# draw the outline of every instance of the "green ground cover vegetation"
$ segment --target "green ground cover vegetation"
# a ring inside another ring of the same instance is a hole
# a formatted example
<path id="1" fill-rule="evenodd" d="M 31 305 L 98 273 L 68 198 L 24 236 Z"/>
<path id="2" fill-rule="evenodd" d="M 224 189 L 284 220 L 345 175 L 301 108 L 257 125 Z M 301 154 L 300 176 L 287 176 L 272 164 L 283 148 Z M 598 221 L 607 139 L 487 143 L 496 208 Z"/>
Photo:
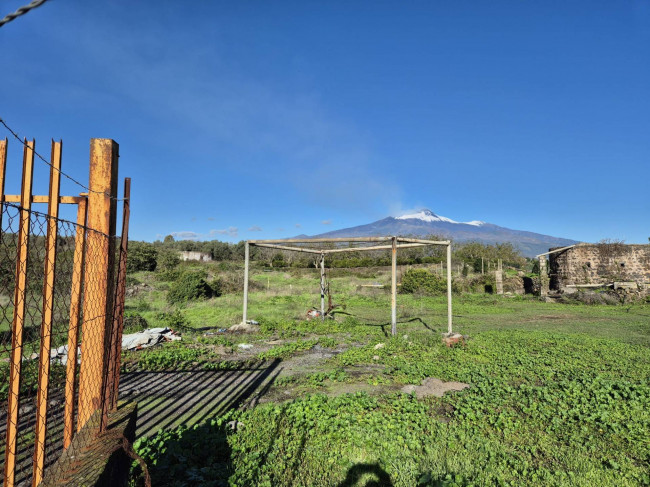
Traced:
<path id="1" fill-rule="evenodd" d="M 250 317 L 260 322 L 259 332 L 247 336 L 220 332 L 241 320 L 241 293 L 231 291 L 174 301 L 167 298 L 174 283 L 149 270 L 131 273 L 131 280 L 147 287 L 127 300 L 127 332 L 149 326 L 170 326 L 183 333 L 183 341 L 123 354 L 123 370 L 224 369 L 276 360 L 289 364 L 320 351 L 328 352 L 315 369 L 277 377 L 268 390 L 269 401 L 250 408 L 234 409 L 194 424 L 163 430 L 138 439 L 134 448 L 147 462 L 155 485 L 200 486 L 274 486 L 278 485 L 335 486 L 380 485 L 411 486 L 530 485 L 650 485 L 650 304 L 598 305 L 546 303 L 530 296 L 505 296 L 462 292 L 465 279 L 483 278 L 474 274 L 456 277 L 454 301 L 454 328 L 469 337 L 465 345 L 447 349 L 439 337 L 446 328 L 446 300 L 437 287 L 398 294 L 398 337 L 390 337 L 390 297 L 386 289 L 362 284 L 389 284 L 389 271 L 382 267 L 331 270 L 329 276 L 334 302 L 340 306 L 334 320 L 305 321 L 305 312 L 320 303 L 316 268 L 266 268 L 256 264 L 251 275 Z M 241 265 L 225 261 L 206 264 L 173 264 L 174 273 L 201 272 L 204 282 L 240 282 Z M 400 391 L 405 384 L 418 384 L 430 377 L 470 384 L 468 389 L 438 397 L 417 397 Z M 131 484 L 142 485 L 139 469 L 134 467 Z M 435 275 L 435 266 L 412 265 Z M 410 274 L 406 266 L 400 268 L 400 281 Z M 239 344 L 252 344 L 254 349 L 244 353 Z M 431 280 L 418 269 L 418 280 Z"/>

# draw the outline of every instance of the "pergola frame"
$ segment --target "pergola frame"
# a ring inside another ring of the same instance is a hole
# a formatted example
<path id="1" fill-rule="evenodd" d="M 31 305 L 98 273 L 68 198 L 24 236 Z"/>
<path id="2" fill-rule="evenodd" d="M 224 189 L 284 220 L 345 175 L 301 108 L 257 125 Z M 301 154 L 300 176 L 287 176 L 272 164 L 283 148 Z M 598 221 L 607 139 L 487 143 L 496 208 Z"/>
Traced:
<path id="1" fill-rule="evenodd" d="M 446 246 L 447 252 L 447 300 L 448 322 L 448 334 L 452 335 L 452 289 L 451 266 L 451 241 L 438 241 L 392 236 L 386 237 L 360 237 L 338 238 L 288 239 L 264 240 L 249 240 L 245 242 L 245 269 L 244 274 L 243 323 L 247 323 L 248 307 L 248 296 L 250 253 L 250 245 L 280 250 L 316 254 L 320 255 L 320 266 L 321 274 L 320 278 L 321 296 L 321 318 L 324 319 L 325 305 L 325 255 L 334 253 L 382 250 L 392 249 L 391 296 L 391 332 L 394 337 L 397 333 L 397 310 L 396 306 L 397 290 L 396 274 L 397 260 L 397 249 L 420 247 L 435 245 Z M 295 246 L 290 244 L 329 243 L 350 243 L 349 242 L 376 243 L 378 244 L 366 247 L 348 248 L 320 249 Z"/>

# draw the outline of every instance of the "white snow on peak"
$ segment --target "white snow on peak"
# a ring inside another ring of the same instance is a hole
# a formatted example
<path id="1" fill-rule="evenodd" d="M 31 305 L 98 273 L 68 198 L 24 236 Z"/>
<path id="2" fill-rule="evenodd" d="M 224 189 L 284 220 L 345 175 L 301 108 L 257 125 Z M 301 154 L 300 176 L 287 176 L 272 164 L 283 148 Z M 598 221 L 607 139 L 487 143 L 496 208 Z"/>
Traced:
<path id="1" fill-rule="evenodd" d="M 437 222 L 435 221 L 444 222 L 458 224 L 466 224 L 476 226 L 480 226 L 485 223 L 481 221 L 459 222 L 453 220 L 443 216 L 440 216 L 427 209 L 423 209 L 415 213 L 411 213 L 396 217 L 396 219 L 404 220 L 409 219 L 416 219 L 427 222 Z"/>

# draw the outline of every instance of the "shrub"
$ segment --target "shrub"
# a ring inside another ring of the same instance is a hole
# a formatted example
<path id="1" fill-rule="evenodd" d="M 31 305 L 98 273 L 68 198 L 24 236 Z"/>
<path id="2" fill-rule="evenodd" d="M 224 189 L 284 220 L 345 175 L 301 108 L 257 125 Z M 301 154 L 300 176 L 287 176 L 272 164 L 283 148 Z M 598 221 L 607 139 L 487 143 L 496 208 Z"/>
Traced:
<path id="1" fill-rule="evenodd" d="M 165 249 L 158 253 L 157 260 L 157 268 L 164 271 L 174 270 L 180 263 L 180 258 L 177 251 L 169 249 Z"/>
<path id="2" fill-rule="evenodd" d="M 130 332 L 135 332 L 143 330 L 148 328 L 148 323 L 143 316 L 136 312 L 130 311 L 126 311 L 124 314 L 124 319 L 123 324 L 125 333 Z"/>
<path id="3" fill-rule="evenodd" d="M 187 321 L 179 310 L 174 310 L 176 311 L 170 313 L 164 312 L 157 314 L 156 318 L 161 326 L 166 327 L 172 329 L 182 328 L 187 326 Z"/>
<path id="4" fill-rule="evenodd" d="M 155 271 L 157 264 L 157 251 L 151 243 L 135 241 L 131 241 L 129 244 L 127 259 L 127 272 L 148 271 Z"/>
<path id="5" fill-rule="evenodd" d="M 410 269 L 404 273 L 402 279 L 401 292 L 406 293 L 420 293 L 430 295 L 443 295 L 446 291 L 446 280 L 432 273 L 425 269 Z"/>
<path id="6" fill-rule="evenodd" d="M 205 274 L 200 272 L 184 272 L 178 279 L 171 283 L 167 296 L 167 301 L 172 304 L 180 304 L 192 300 L 208 298 L 213 295 L 213 288 L 205 281 Z"/>

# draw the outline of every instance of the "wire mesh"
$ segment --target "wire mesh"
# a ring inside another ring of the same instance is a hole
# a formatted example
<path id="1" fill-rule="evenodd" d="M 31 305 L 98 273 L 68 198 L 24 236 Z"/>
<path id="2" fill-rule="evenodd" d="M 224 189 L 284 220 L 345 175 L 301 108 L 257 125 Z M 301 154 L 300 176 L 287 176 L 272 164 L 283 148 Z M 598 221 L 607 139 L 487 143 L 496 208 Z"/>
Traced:
<path id="1" fill-rule="evenodd" d="M 23 209 L 10 203 L 2 203 L 0 226 L 0 401 L 0 436 L 6 439 L 0 460 L 0 470 L 8 476 L 14 476 L 14 485 L 32 485 L 33 478 L 41 479 L 63 452 L 66 433 L 76 432 L 84 422 L 102 406 L 102 393 L 108 369 L 105 350 L 110 347 L 108 330 L 113 314 L 111 295 L 114 291 L 116 274 L 112 268 L 106 273 L 86 272 L 85 262 L 114 251 L 115 238 L 65 220 L 55 220 L 57 233 L 55 251 L 47 249 L 48 215 Z M 21 259 L 20 246 L 21 219 L 29 224 L 26 259 Z M 12 392 L 9 380 L 12 375 L 19 378 L 18 395 Z M 79 404 L 81 389 L 90 400 Z M 21 309 L 24 314 L 21 347 L 20 336 Z M 20 281 L 26 284 L 21 290 Z M 85 430 L 83 434 L 95 434 Z"/>

